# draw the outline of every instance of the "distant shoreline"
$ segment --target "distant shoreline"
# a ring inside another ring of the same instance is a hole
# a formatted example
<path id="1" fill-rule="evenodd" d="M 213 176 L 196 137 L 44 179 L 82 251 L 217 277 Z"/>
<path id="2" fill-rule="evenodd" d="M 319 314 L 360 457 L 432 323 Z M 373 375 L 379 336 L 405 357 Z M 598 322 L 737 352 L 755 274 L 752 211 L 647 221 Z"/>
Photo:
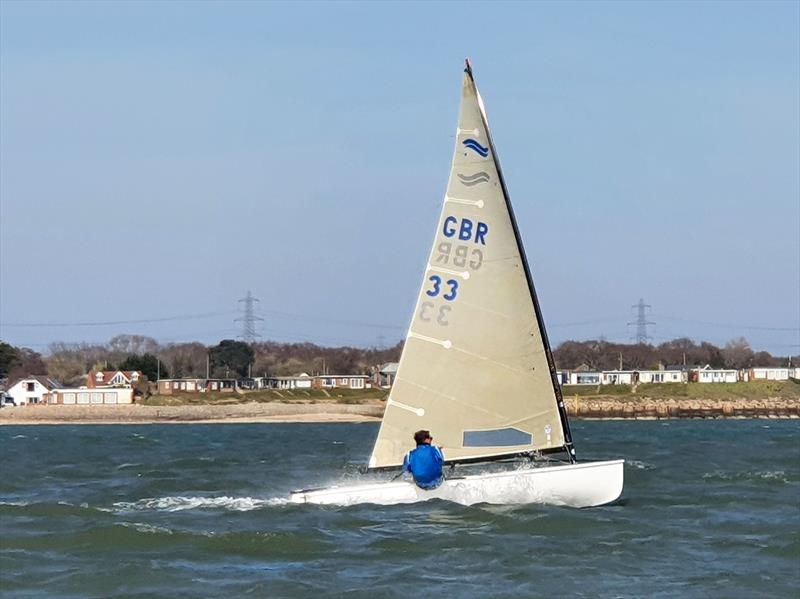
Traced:
<path id="1" fill-rule="evenodd" d="M 204 423 L 305 422 L 360 422 L 380 420 L 384 410 L 382 402 L 374 401 L 357 404 L 344 404 L 333 402 L 305 403 L 256 402 L 216 405 L 181 405 L 165 406 L 143 405 L 83 406 L 41 405 L 0 409 L 0 425 L 21 424 L 136 424 L 159 423 Z"/>
<path id="2" fill-rule="evenodd" d="M 223 404 L 158 406 L 154 405 L 80 406 L 44 405 L 0 409 L 0 425 L 107 424 L 196 423 L 285 423 L 376 422 L 381 419 L 385 406 L 382 400 L 366 400 L 359 403 L 343 403 L 334 401 L 308 402 L 256 402 Z M 800 418 L 800 400 L 779 398 L 726 400 L 671 399 L 645 400 L 625 398 L 565 398 L 570 418 L 591 420 L 612 419 L 687 419 Z"/>

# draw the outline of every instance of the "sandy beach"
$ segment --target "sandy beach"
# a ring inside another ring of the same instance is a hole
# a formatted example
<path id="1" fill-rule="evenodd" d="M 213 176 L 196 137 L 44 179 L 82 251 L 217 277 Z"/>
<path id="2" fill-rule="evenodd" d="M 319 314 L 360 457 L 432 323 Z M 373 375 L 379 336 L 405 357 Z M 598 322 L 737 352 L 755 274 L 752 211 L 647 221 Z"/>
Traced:
<path id="1" fill-rule="evenodd" d="M 376 401 L 359 404 L 345 404 L 334 402 L 302 403 L 297 402 L 287 403 L 276 402 L 211 405 L 152 406 L 144 405 L 84 406 L 40 405 L 0 409 L 0 424 L 97 424 L 221 422 L 239 423 L 262 422 L 359 422 L 376 421 L 381 418 L 384 408 L 383 402 Z"/>

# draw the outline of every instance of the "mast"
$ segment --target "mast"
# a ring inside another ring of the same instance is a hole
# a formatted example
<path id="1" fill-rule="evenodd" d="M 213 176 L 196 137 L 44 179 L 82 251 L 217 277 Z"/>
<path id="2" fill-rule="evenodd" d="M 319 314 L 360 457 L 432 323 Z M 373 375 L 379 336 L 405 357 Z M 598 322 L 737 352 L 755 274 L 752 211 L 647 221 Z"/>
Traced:
<path id="1" fill-rule="evenodd" d="M 496 169 L 522 262 L 528 285 L 535 314 L 540 331 L 547 361 L 550 372 L 550 378 L 556 399 L 564 436 L 565 443 L 563 449 L 567 454 L 571 463 L 576 462 L 576 454 L 572 439 L 567 412 L 560 386 L 557 381 L 557 372 L 534 284 L 512 205 L 493 140 L 481 97 L 476 86 L 469 57 L 465 61 L 465 72 L 475 88 L 479 102 L 480 114 L 487 136 L 488 143 L 495 160 Z"/>

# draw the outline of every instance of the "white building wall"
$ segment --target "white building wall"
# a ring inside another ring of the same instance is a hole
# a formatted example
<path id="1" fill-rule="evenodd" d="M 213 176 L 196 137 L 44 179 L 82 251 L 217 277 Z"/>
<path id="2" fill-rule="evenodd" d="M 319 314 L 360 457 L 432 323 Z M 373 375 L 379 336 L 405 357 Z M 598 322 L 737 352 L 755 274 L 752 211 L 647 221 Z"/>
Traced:
<path id="1" fill-rule="evenodd" d="M 633 372 L 623 371 L 603 371 L 601 374 L 601 384 L 608 385 L 613 385 L 625 384 L 629 385 L 633 383 Z"/>
<path id="2" fill-rule="evenodd" d="M 698 382 L 703 383 L 732 383 L 737 382 L 738 378 L 737 371 L 733 370 L 700 370 L 698 373 Z"/>
<path id="3" fill-rule="evenodd" d="M 281 390 L 306 389 L 310 389 L 312 386 L 311 378 L 301 377 L 294 378 L 290 377 L 285 378 L 278 378 L 274 379 L 274 388 Z"/>
<path id="4" fill-rule="evenodd" d="M 758 367 L 751 369 L 752 376 L 751 377 L 752 380 L 789 380 L 789 368 L 778 368 Z"/>
<path id="5" fill-rule="evenodd" d="M 569 375 L 569 384 L 574 385 L 595 385 L 600 384 L 600 379 L 601 373 L 597 372 L 571 372 Z"/>
<path id="6" fill-rule="evenodd" d="M 648 370 L 644 371 L 639 371 L 639 382 L 644 383 L 675 383 L 684 382 L 683 373 L 678 370 Z"/>
<path id="7" fill-rule="evenodd" d="M 7 393 L 12 396 L 16 405 L 26 405 L 31 404 L 44 403 L 44 396 L 50 391 L 36 379 L 29 378 L 20 380 L 8 389 Z"/>
<path id="8" fill-rule="evenodd" d="M 59 389 L 50 396 L 50 403 L 59 403 L 57 395 L 63 405 L 102 405 L 133 404 L 133 388 L 106 388 L 100 389 L 68 388 L 66 389 Z"/>
<path id="9" fill-rule="evenodd" d="M 362 389 L 367 386 L 367 381 L 369 377 L 364 375 L 358 375 L 354 376 L 350 375 L 318 375 L 314 378 L 320 379 L 320 386 L 323 388 L 341 388 Z"/>

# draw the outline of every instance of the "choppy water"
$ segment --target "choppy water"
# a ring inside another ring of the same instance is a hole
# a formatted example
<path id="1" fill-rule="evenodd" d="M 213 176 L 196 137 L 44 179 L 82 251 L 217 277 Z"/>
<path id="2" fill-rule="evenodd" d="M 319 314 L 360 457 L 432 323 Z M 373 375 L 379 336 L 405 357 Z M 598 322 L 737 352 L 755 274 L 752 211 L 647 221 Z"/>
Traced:
<path id="1" fill-rule="evenodd" d="M 356 465 L 366 458 L 378 428 L 373 424 L 295 424 L 0 427 L 0 595 L 10 597 L 401 597 L 433 593 L 443 597 L 800 597 L 800 421 L 633 421 L 577 422 L 572 425 L 581 459 L 627 458 L 623 499 L 613 506 L 581 510 L 538 506 L 464 506 L 438 501 L 407 506 L 358 505 L 344 508 L 289 505 L 285 500 L 290 489 L 356 478 Z"/>

